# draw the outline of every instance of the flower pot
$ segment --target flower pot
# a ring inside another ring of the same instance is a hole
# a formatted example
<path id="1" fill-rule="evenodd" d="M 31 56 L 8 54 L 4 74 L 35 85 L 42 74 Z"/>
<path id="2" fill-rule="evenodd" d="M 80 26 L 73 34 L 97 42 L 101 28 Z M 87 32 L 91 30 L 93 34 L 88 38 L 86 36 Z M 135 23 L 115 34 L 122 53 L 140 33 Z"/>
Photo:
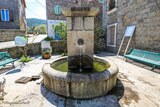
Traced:
<path id="1" fill-rule="evenodd" d="M 45 59 L 49 59 L 51 56 L 48 52 L 47 54 L 43 54 L 43 56 L 41 56 Z"/>

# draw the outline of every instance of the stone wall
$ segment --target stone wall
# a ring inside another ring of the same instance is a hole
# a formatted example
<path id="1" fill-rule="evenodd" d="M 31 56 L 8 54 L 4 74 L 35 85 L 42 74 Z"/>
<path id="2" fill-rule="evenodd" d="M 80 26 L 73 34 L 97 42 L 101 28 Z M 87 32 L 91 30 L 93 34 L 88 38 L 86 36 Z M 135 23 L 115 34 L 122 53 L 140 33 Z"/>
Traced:
<path id="1" fill-rule="evenodd" d="M 75 1 L 76 0 L 56 0 L 58 1 L 52 0 L 46 0 L 46 4 L 47 8 L 46 11 L 47 15 L 47 19 L 54 20 L 66 20 L 65 16 L 63 14 L 59 15 L 55 15 L 54 12 L 54 7 L 55 5 L 59 5 L 63 7 L 75 6 L 74 7 L 76 6 Z M 87 1 L 83 1 L 82 6 L 87 6 L 85 5 L 90 6 L 94 6 L 95 8 L 95 5 L 99 7 L 100 7 L 101 10 L 102 10 L 102 5 L 95 0 L 94 0 L 94 4 L 92 1 L 88 2 Z M 103 11 L 101 11 L 100 11 L 96 18 L 97 22 L 103 23 L 102 22 L 102 16 L 101 12 Z"/>
<path id="2" fill-rule="evenodd" d="M 125 31 L 125 28 L 129 25 L 136 25 L 136 29 L 135 33 L 131 42 L 130 48 L 145 49 L 143 50 L 154 51 L 159 51 L 160 47 L 160 1 L 158 0 L 121 0 L 123 1 L 118 0 L 117 7 L 116 15 L 114 15 L 110 14 L 113 16 L 108 15 L 108 24 L 115 22 L 116 19 L 117 23 L 117 32 L 116 45 L 116 49 L 113 48 L 111 49 L 115 51 L 113 52 L 117 52 L 118 49 L 123 36 Z M 128 41 L 129 40 L 125 40 L 125 45 L 126 45 Z M 123 46 L 125 47 L 127 46 Z M 122 50 L 124 50 L 123 48 Z"/>
<path id="3" fill-rule="evenodd" d="M 132 24 L 136 25 L 136 30 L 133 38 L 132 41 L 131 47 L 135 47 L 135 48 L 147 50 L 152 51 L 159 51 L 160 47 L 160 1 L 158 0 L 137 0 L 131 1 L 125 0 L 117 3 L 119 8 L 118 11 L 118 30 L 117 41 L 117 45 L 121 44 L 120 43 L 120 41 L 124 33 L 125 27 L 128 25 L 132 25 Z"/>
<path id="4" fill-rule="evenodd" d="M 19 18 L 19 7 L 18 9 L 19 5 L 19 0 L 0 0 L 0 9 L 8 9 L 9 10 L 10 20 L 11 21 L 7 22 L 1 21 L 1 17 L 0 20 L 0 29 L 20 29 L 20 28 L 19 24 L 20 26 Z"/>
<path id="5" fill-rule="evenodd" d="M 117 11 L 117 10 L 110 13 L 108 13 L 107 18 L 108 18 L 107 23 L 107 25 L 111 25 L 112 24 L 117 23 Z M 115 52 L 116 48 L 115 47 L 107 46 L 107 50 L 113 52 Z M 105 33 L 106 35 L 108 34 L 106 33 Z M 107 42 L 107 37 L 106 40 Z M 107 31 L 107 30 L 106 29 L 106 31 Z M 107 44 L 107 43 L 106 42 L 106 44 Z"/>
<path id="6" fill-rule="evenodd" d="M 15 36 L 20 35 L 25 35 L 25 31 L 23 30 L 19 30 L 11 29 L 13 30 L 5 29 L 0 29 L 0 42 L 11 41 L 13 41 L 15 37 Z"/>
<path id="7" fill-rule="evenodd" d="M 66 49 L 67 45 L 66 46 L 66 41 L 51 41 L 52 50 L 52 54 L 59 54 L 63 52 L 63 49 Z M 34 44 L 30 44 L 29 43 L 28 48 L 27 54 L 31 56 L 34 55 L 41 55 L 41 43 L 32 43 Z M 22 54 L 22 53 L 18 47 L 11 47 L 13 48 L 1 49 L 0 48 L 0 52 L 4 51 L 8 51 L 11 55 L 13 58 L 19 58 Z"/>
<path id="8" fill-rule="evenodd" d="M 26 14 L 25 10 L 26 6 L 25 0 L 20 0 L 19 3 L 19 15 L 20 19 L 19 17 L 20 25 L 20 29 L 22 30 L 26 30 Z"/>

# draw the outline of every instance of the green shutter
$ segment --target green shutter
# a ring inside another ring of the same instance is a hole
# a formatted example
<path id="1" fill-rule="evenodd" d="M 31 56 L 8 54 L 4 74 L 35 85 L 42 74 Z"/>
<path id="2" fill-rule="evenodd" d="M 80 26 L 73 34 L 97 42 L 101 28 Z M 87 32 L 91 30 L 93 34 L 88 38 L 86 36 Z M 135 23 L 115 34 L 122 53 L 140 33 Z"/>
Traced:
<path id="1" fill-rule="evenodd" d="M 107 0 L 98 0 L 100 4 L 101 3 L 103 3 Z"/>
<path id="2" fill-rule="evenodd" d="M 56 15 L 60 15 L 62 13 L 62 9 L 60 5 L 55 5 L 54 8 L 54 12 Z"/>

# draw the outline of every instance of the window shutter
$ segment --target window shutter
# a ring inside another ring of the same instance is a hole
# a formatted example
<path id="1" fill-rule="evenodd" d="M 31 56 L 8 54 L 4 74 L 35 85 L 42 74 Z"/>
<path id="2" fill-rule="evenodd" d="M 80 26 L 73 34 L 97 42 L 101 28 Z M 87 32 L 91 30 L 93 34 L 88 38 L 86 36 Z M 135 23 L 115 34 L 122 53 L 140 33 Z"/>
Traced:
<path id="1" fill-rule="evenodd" d="M 1 8 L 0 10 L 0 22 L 1 20 Z"/>
<path id="2" fill-rule="evenodd" d="M 14 15 L 12 10 L 9 10 L 10 21 L 13 22 L 14 22 Z"/>
<path id="3" fill-rule="evenodd" d="M 62 11 L 61 6 L 59 5 L 55 5 L 54 8 L 54 12 L 56 15 L 60 15 Z"/>

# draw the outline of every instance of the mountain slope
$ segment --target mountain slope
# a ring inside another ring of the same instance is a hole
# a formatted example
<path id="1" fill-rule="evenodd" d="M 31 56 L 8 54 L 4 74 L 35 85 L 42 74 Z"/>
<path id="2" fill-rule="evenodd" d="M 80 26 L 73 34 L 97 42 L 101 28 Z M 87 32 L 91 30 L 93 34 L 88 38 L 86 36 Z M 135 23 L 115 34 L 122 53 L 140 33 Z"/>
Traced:
<path id="1" fill-rule="evenodd" d="M 31 18 L 27 19 L 27 26 L 30 27 L 34 27 L 42 24 L 46 24 L 46 20 L 38 19 L 34 18 Z"/>

